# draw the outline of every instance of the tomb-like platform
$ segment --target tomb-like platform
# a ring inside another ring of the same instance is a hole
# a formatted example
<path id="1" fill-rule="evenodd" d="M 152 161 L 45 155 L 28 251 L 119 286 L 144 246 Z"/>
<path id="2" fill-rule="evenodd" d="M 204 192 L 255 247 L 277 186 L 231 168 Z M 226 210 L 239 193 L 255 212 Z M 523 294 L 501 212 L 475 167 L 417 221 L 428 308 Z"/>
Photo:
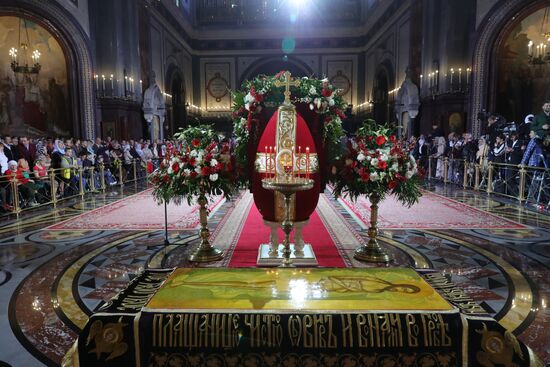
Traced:
<path id="1" fill-rule="evenodd" d="M 512 365 L 533 367 L 537 362 L 533 352 L 487 315 L 476 303 L 439 273 L 420 273 L 406 268 L 332 269 L 180 269 L 170 270 L 146 270 L 123 291 L 91 317 L 77 342 L 64 361 L 66 366 L 149 366 L 153 367 L 196 366 L 466 366 Z"/>

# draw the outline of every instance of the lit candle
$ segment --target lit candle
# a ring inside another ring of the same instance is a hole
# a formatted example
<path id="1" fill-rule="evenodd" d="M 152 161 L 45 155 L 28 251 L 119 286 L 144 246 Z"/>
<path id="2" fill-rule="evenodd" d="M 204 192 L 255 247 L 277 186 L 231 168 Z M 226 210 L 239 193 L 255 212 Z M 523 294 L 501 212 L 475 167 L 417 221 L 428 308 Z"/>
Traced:
<path id="1" fill-rule="evenodd" d="M 528 55 L 531 56 L 532 56 L 532 51 L 533 41 L 529 41 L 528 44 Z"/>
<path id="2" fill-rule="evenodd" d="M 268 174 L 268 163 L 269 165 L 268 156 L 268 147 L 266 144 L 265 149 L 265 172 L 266 172 L 265 176 L 266 178 L 269 177 Z"/>
<path id="3" fill-rule="evenodd" d="M 111 87 L 111 93 L 112 95 L 114 91 L 114 87 L 113 74 L 110 75 Z"/>
<path id="4" fill-rule="evenodd" d="M 140 87 L 140 93 L 141 95 L 143 91 L 142 90 L 142 80 L 139 81 Z"/>
<path id="5" fill-rule="evenodd" d="M 102 87 L 104 93 L 105 91 L 105 75 L 102 75 Z"/>
<path id="6" fill-rule="evenodd" d="M 271 157 L 271 167 L 273 178 L 275 178 L 276 174 L 276 156 L 275 158 L 276 152 L 276 147 L 272 146 L 270 147 Z"/>
<path id="7" fill-rule="evenodd" d="M 99 90 L 99 87 L 98 76 L 97 73 L 94 77 L 96 86 L 96 90 Z"/>
<path id="8" fill-rule="evenodd" d="M 436 90 L 439 90 L 439 70 L 436 70 L 435 73 L 435 77 L 434 84 L 436 88 Z"/>
<path id="9" fill-rule="evenodd" d="M 423 85 L 423 76 L 421 73 L 420 78 L 420 89 L 422 89 Z"/>
<path id="10" fill-rule="evenodd" d="M 466 73 L 466 80 L 468 86 L 470 82 L 470 74 L 471 70 L 472 69 L 468 68 L 466 70 L 467 75 Z"/>
<path id="11" fill-rule="evenodd" d="M 129 78 L 130 82 L 130 90 L 133 94 L 134 89 L 133 80 L 133 78 Z"/>
<path id="12" fill-rule="evenodd" d="M 301 173 L 301 146 L 299 146 L 298 149 L 298 158 L 297 162 L 299 163 L 297 165 L 298 177 Z"/>
<path id="13" fill-rule="evenodd" d="M 537 45 L 536 48 L 536 57 L 538 58 L 540 54 L 540 45 Z"/>
<path id="14" fill-rule="evenodd" d="M 9 51 L 9 54 L 12 58 L 12 62 L 16 62 L 17 60 L 17 54 L 18 50 L 17 49 L 12 47 Z"/>
<path id="15" fill-rule="evenodd" d="M 310 149 L 309 147 L 306 147 L 306 179 L 309 179 L 309 171 Z"/>
<path id="16" fill-rule="evenodd" d="M 125 93 L 127 92 L 128 88 L 128 76 L 124 76 L 124 87 Z"/>
<path id="17" fill-rule="evenodd" d="M 453 88 L 453 82 L 454 72 L 454 68 L 451 68 L 451 76 L 450 81 L 451 91 Z"/>
<path id="18" fill-rule="evenodd" d="M 463 88 L 462 87 L 461 83 L 462 83 L 461 75 L 462 71 L 461 67 L 460 69 L 459 67 L 459 89 Z"/>
<path id="19" fill-rule="evenodd" d="M 268 176 L 270 179 L 272 174 L 271 169 L 272 162 L 271 160 L 272 148 L 270 145 L 268 148 L 268 151 L 266 151 L 266 156 L 268 156 L 267 167 L 268 172 Z"/>
<path id="20" fill-rule="evenodd" d="M 296 147 L 292 146 L 291 155 L 291 168 L 292 176 L 294 176 L 295 166 L 294 162 L 295 158 L 295 148 Z"/>

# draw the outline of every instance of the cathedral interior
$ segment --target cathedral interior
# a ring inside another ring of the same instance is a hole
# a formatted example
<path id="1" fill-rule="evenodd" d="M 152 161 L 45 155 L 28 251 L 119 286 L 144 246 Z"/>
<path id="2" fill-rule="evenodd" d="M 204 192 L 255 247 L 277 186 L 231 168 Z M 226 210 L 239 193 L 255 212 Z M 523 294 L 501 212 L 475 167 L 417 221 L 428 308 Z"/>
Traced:
<path id="1" fill-rule="evenodd" d="M 0 328 L 0 366 L 487 366 L 550 366 L 550 76 L 550 0 L 0 0 Z"/>

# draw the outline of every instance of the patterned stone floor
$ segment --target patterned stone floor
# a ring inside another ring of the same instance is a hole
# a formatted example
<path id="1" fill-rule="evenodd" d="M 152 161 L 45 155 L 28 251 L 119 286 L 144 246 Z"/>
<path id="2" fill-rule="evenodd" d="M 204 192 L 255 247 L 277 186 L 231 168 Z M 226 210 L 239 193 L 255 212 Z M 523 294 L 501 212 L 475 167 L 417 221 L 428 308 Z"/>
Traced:
<path id="1" fill-rule="evenodd" d="M 45 227 L 145 189 L 137 185 L 114 189 L 108 193 L 60 203 L 57 208 L 40 208 L 16 217 L 0 217 L 0 329 L 0 366 L 57 366 L 94 309 L 118 292 L 138 273 L 147 266 L 153 267 L 192 266 L 185 260 L 186 256 L 198 243 L 197 231 L 170 232 L 170 246 L 164 247 L 162 231 L 44 231 Z M 381 242 L 396 258 L 392 266 L 411 266 L 417 268 L 432 268 L 448 274 L 502 324 L 510 329 L 538 354 L 545 363 L 550 363 L 550 312 L 547 307 L 550 294 L 550 216 L 512 203 L 502 202 L 482 194 L 441 186 L 427 188 L 458 201 L 526 225 L 528 229 L 471 230 L 384 230 Z M 348 266 L 367 266 L 353 259 L 354 244 L 367 236 L 366 232 L 337 201 L 326 195 L 317 209 L 334 237 L 345 238 L 338 244 L 340 253 Z M 214 230 L 246 209 L 245 200 L 237 198 L 226 203 L 212 215 L 208 225 Z M 228 264 L 226 259 L 218 265 Z"/>

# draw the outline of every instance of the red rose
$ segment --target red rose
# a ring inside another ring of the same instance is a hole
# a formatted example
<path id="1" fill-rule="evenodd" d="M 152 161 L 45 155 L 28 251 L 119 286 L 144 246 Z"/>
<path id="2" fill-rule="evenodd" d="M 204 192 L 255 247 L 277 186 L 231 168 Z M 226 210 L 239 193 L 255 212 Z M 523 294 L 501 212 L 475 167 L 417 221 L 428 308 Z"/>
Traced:
<path id="1" fill-rule="evenodd" d="M 390 135 L 389 138 L 390 142 L 392 142 L 392 143 L 396 141 L 396 137 L 394 135 Z"/>
<path id="2" fill-rule="evenodd" d="M 196 163 L 196 159 L 193 157 L 192 156 L 189 160 L 189 166 L 190 164 L 193 168 L 194 167 Z"/>
<path id="3" fill-rule="evenodd" d="M 179 165 L 177 162 L 172 165 L 172 169 L 174 173 L 178 173 L 180 169 Z"/>
<path id="4" fill-rule="evenodd" d="M 213 157 L 214 156 L 210 153 L 205 156 L 205 161 L 207 162 L 211 161 L 211 160 Z"/>
<path id="5" fill-rule="evenodd" d="M 215 148 L 216 148 L 217 144 L 215 141 L 213 141 L 208 145 L 209 146 L 205 149 L 210 152 L 211 151 Z"/>
<path id="6" fill-rule="evenodd" d="M 361 181 L 365 182 L 370 180 L 370 173 L 369 171 L 364 169 L 365 168 L 361 168 L 359 172 L 361 180 Z"/>
<path id="7" fill-rule="evenodd" d="M 209 168 L 207 167 L 203 167 L 201 171 L 202 176 L 208 176 L 209 174 Z"/>
<path id="8" fill-rule="evenodd" d="M 385 144 L 386 142 L 386 138 L 384 136 L 380 135 L 381 136 L 376 137 L 376 144 L 379 146 L 381 146 Z"/>
<path id="9" fill-rule="evenodd" d="M 198 175 L 196 171 L 191 171 L 190 173 L 190 177 L 192 178 L 196 178 Z"/>
<path id="10" fill-rule="evenodd" d="M 329 97 L 331 96 L 333 92 L 331 90 L 327 89 L 323 89 L 321 92 L 321 94 L 325 97 Z"/>
<path id="11" fill-rule="evenodd" d="M 191 143 L 193 147 L 199 147 L 200 145 L 200 140 L 196 138 L 194 139 L 193 139 Z"/>
<path id="12" fill-rule="evenodd" d="M 379 161 L 378 164 L 378 168 L 382 170 L 385 170 L 387 167 L 387 163 L 384 161 Z"/>
<path id="13" fill-rule="evenodd" d="M 165 183 L 169 182 L 170 179 L 168 175 L 164 175 L 166 176 L 163 176 L 163 180 Z"/>
<path id="14" fill-rule="evenodd" d="M 367 142 L 368 140 L 369 142 L 373 140 L 373 136 L 368 136 L 367 138 Z"/>
<path id="15" fill-rule="evenodd" d="M 397 181 L 393 180 L 388 183 L 388 188 L 391 190 L 395 189 L 395 188 L 397 185 Z"/>
<path id="16" fill-rule="evenodd" d="M 255 98 L 257 102 L 262 102 L 264 99 L 264 95 L 262 94 L 257 94 L 253 97 Z"/>

